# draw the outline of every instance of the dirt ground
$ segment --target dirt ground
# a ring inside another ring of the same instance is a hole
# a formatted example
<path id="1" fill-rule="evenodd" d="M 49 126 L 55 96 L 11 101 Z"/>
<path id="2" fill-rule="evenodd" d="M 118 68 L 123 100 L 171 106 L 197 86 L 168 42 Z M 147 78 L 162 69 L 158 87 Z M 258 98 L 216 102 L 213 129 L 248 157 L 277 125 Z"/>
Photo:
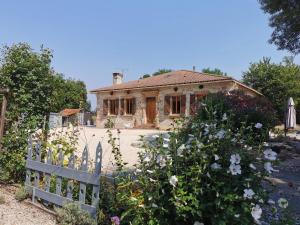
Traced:
<path id="1" fill-rule="evenodd" d="M 18 202 L 14 197 L 15 188 L 11 186 L 6 186 L 0 185 L 0 196 L 4 196 L 5 202 L 6 203 L 0 204 L 0 225 L 55 225 L 56 223 L 54 217 L 46 212 L 26 202 Z"/>

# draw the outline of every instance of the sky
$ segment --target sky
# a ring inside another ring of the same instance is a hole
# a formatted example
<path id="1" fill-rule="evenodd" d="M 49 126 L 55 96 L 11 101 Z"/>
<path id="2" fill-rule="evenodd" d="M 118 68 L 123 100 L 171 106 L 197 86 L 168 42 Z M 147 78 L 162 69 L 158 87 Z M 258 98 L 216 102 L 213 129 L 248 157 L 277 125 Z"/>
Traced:
<path id="1" fill-rule="evenodd" d="M 55 71 L 85 82 L 88 90 L 112 84 L 112 72 L 123 72 L 125 81 L 138 79 L 141 75 L 154 72 L 162 68 L 177 70 L 182 69 L 192 70 L 193 65 L 200 71 L 204 68 L 218 68 L 237 79 L 241 79 L 243 72 L 247 70 L 251 62 L 256 62 L 265 57 L 271 57 L 274 62 L 280 62 L 284 56 L 290 56 L 287 51 L 278 51 L 276 47 L 268 43 L 272 30 L 268 25 L 268 15 L 263 13 L 257 0 L 162 0 L 85 0 L 53 0 L 49 1 L 31 0 L 22 1 L 12 0 L 6 1 L 0 0 L 0 46 L 21 42 L 28 42 L 34 50 L 38 51 L 42 45 L 53 50 L 53 60 L 52 65 Z M 92 103 L 92 108 L 96 107 L 95 96 L 90 94 L 88 98 Z M 300 57 L 296 56 L 295 62 L 300 64 Z"/>

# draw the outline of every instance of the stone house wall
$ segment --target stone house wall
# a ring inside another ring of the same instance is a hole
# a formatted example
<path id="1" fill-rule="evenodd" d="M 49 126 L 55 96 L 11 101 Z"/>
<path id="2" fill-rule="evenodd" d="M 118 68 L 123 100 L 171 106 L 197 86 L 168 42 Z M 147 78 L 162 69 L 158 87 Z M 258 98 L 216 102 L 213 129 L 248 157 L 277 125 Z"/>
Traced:
<path id="1" fill-rule="evenodd" d="M 175 90 L 175 86 L 165 87 L 158 88 L 150 90 L 137 90 L 125 91 L 103 92 L 97 93 L 97 116 L 96 125 L 100 128 L 104 128 L 106 123 L 109 117 L 114 121 L 116 128 L 128 128 L 141 127 L 147 123 L 146 114 L 146 97 L 156 97 L 156 116 L 155 127 L 162 129 L 166 129 L 170 128 L 174 118 L 178 118 L 178 115 L 165 115 L 164 111 L 165 99 L 165 95 L 186 95 L 186 101 L 185 114 L 186 116 L 190 115 L 190 95 L 196 93 L 213 93 L 226 90 L 230 91 L 238 89 L 242 89 L 246 93 L 250 95 L 256 95 L 250 90 L 239 85 L 232 81 L 227 82 L 219 82 L 209 83 L 201 85 L 201 84 L 178 85 Z M 103 116 L 103 99 L 121 99 L 123 98 L 136 98 L 136 110 L 134 115 L 112 115 Z"/>

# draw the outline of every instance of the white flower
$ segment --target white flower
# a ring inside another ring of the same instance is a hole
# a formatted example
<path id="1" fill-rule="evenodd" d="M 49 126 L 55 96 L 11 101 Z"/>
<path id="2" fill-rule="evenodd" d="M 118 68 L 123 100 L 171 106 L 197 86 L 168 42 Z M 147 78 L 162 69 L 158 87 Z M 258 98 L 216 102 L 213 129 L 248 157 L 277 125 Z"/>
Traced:
<path id="1" fill-rule="evenodd" d="M 152 207 L 155 208 L 159 207 L 158 206 L 157 204 L 153 203 L 152 202 Z"/>
<path id="2" fill-rule="evenodd" d="M 146 162 L 150 162 L 151 160 L 149 155 L 148 154 L 144 157 L 143 161 Z"/>
<path id="3" fill-rule="evenodd" d="M 272 151 L 273 150 L 269 148 L 264 151 L 264 155 L 265 159 L 271 160 L 272 161 L 276 160 L 277 154 L 276 152 Z"/>
<path id="4" fill-rule="evenodd" d="M 166 142 L 170 142 L 170 139 L 168 138 L 164 138 L 165 143 Z"/>
<path id="5" fill-rule="evenodd" d="M 244 193 L 243 196 L 246 200 L 246 197 L 248 199 L 252 199 L 254 194 L 255 194 L 253 190 L 251 189 L 244 189 Z"/>
<path id="6" fill-rule="evenodd" d="M 157 158 L 156 162 L 160 165 L 161 169 L 162 168 L 166 166 L 166 157 L 162 156 L 163 155 L 158 155 Z"/>
<path id="7" fill-rule="evenodd" d="M 234 217 L 239 218 L 240 216 L 240 214 L 235 214 Z"/>
<path id="8" fill-rule="evenodd" d="M 63 147 L 63 145 L 61 144 L 59 144 L 57 145 L 58 149 L 64 148 Z"/>
<path id="9" fill-rule="evenodd" d="M 221 168 L 221 165 L 217 163 L 213 163 L 211 166 L 211 168 L 216 170 Z"/>
<path id="10" fill-rule="evenodd" d="M 205 224 L 198 222 L 200 221 L 196 221 L 195 220 L 194 225 L 203 225 Z"/>
<path id="11" fill-rule="evenodd" d="M 227 114 L 225 112 L 222 117 L 222 121 L 228 120 L 227 119 Z"/>
<path id="12" fill-rule="evenodd" d="M 184 150 L 186 147 L 183 143 L 177 150 L 177 154 L 178 156 L 182 156 L 182 154 Z"/>
<path id="13" fill-rule="evenodd" d="M 249 166 L 251 169 L 256 170 L 256 167 L 251 163 L 250 162 Z"/>
<path id="14" fill-rule="evenodd" d="M 178 178 L 174 175 L 170 177 L 169 182 L 173 187 L 176 187 L 177 181 L 178 183 Z"/>
<path id="15" fill-rule="evenodd" d="M 279 207 L 283 208 L 287 208 L 288 206 L 288 201 L 284 198 L 280 198 L 278 201 L 278 203 Z"/>
<path id="16" fill-rule="evenodd" d="M 262 128 L 262 124 L 260 123 L 256 123 L 255 126 L 255 128 L 259 129 Z"/>
<path id="17" fill-rule="evenodd" d="M 226 131 L 223 129 L 221 129 L 221 130 L 217 132 L 216 137 L 216 138 L 221 139 L 223 139 L 225 135 Z"/>
<path id="18" fill-rule="evenodd" d="M 278 170 L 275 170 L 272 166 L 271 162 L 268 162 L 264 163 L 264 168 L 267 172 L 271 174 L 273 171 L 276 172 L 278 172 Z"/>
<path id="19" fill-rule="evenodd" d="M 260 206 L 258 205 L 256 205 L 256 206 L 252 208 L 251 213 L 252 217 L 256 220 L 254 221 L 258 221 L 261 217 L 262 213 L 262 210 Z"/>
<path id="20" fill-rule="evenodd" d="M 163 146 L 164 148 L 168 148 L 169 146 L 169 144 L 168 143 L 164 143 Z"/>
<path id="21" fill-rule="evenodd" d="M 159 138 L 159 135 L 154 135 L 151 137 L 155 139 Z"/>
<path id="22" fill-rule="evenodd" d="M 148 173 L 151 174 L 154 172 L 151 170 L 147 170 Z"/>
<path id="23" fill-rule="evenodd" d="M 275 201 L 271 199 L 269 199 L 268 202 L 268 204 L 273 205 L 275 205 Z"/>
<path id="24" fill-rule="evenodd" d="M 231 140 L 233 143 L 237 142 L 237 139 L 236 138 L 232 138 Z"/>
<path id="25" fill-rule="evenodd" d="M 242 174 L 241 173 L 241 166 L 236 164 L 231 164 L 229 168 L 230 171 L 232 175 Z"/>
<path id="26" fill-rule="evenodd" d="M 148 179 L 152 182 L 156 182 L 157 181 L 151 178 Z"/>
<path id="27" fill-rule="evenodd" d="M 137 174 L 138 173 L 142 172 L 142 170 L 140 169 L 136 169 Z"/>
<path id="28" fill-rule="evenodd" d="M 214 154 L 215 161 L 218 161 L 220 159 L 218 155 Z"/>
<path id="29" fill-rule="evenodd" d="M 239 154 L 232 154 L 230 158 L 231 165 L 232 164 L 239 164 L 241 160 L 241 158 Z"/>

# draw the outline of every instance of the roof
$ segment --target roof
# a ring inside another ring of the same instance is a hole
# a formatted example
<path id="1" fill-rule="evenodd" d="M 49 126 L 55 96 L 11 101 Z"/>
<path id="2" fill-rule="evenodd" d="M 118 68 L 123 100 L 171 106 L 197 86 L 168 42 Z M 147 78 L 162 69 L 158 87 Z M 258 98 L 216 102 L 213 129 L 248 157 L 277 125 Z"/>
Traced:
<path id="1" fill-rule="evenodd" d="M 65 109 L 61 111 L 60 114 L 61 116 L 65 117 L 70 116 L 76 114 L 80 112 L 80 109 Z"/>
<path id="2" fill-rule="evenodd" d="M 184 84 L 197 83 L 201 83 L 217 81 L 233 80 L 229 77 L 207 74 L 193 71 L 183 70 L 177 70 L 179 71 L 174 71 L 155 76 L 150 77 L 142 79 L 126 82 L 119 84 L 112 85 L 107 87 L 99 88 L 91 91 L 92 93 L 108 91 L 119 90 L 146 88 L 153 87 Z"/>
<path id="3" fill-rule="evenodd" d="M 237 81 L 230 77 L 210 74 L 200 72 L 185 70 L 179 70 L 177 71 L 173 71 L 159 75 L 137 80 L 126 82 L 120 84 L 116 84 L 109 86 L 91 90 L 91 93 L 103 92 L 123 90 L 131 90 L 136 89 L 151 88 L 169 86 L 175 85 L 194 84 L 202 83 L 223 82 L 232 81 L 260 95 L 260 93 L 253 89 Z"/>

